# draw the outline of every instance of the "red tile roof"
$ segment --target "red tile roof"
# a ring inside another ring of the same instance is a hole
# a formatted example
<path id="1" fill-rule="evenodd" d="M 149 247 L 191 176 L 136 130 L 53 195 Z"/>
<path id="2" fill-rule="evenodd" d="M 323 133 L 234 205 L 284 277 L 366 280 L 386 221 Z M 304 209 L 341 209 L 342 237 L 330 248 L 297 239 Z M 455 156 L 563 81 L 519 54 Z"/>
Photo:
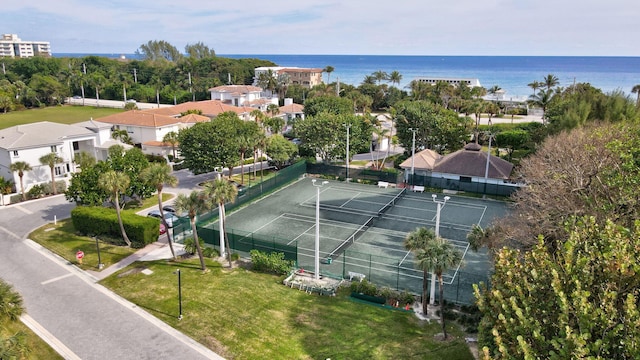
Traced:
<path id="1" fill-rule="evenodd" d="M 238 107 L 226 104 L 218 100 L 204 100 L 206 101 L 188 102 L 169 107 L 151 109 L 143 111 L 155 114 L 161 114 L 171 116 L 178 116 L 182 113 L 186 112 L 189 110 L 198 110 L 202 111 L 202 114 L 211 118 L 228 111 L 232 111 L 238 114 L 243 114 L 251 111 L 252 109 L 247 110 L 245 107 Z"/>

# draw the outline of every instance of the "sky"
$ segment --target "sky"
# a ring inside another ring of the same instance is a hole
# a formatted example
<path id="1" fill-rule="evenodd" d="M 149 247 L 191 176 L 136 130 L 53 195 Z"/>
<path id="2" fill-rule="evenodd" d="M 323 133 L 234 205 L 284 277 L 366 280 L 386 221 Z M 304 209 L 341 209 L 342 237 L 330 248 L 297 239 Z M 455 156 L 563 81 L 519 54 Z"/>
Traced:
<path id="1" fill-rule="evenodd" d="M 15 0 L 4 3 L 0 12 L 0 34 L 16 34 L 24 41 L 50 41 L 53 53 L 133 54 L 143 44 L 153 40 L 166 41 L 183 53 L 185 45 L 202 42 L 218 54 L 315 54 L 338 55 L 421 55 L 606 56 L 640 56 L 639 34 L 640 3 L 635 0 L 417 0 L 271 0 L 267 1 L 139 0 Z"/>

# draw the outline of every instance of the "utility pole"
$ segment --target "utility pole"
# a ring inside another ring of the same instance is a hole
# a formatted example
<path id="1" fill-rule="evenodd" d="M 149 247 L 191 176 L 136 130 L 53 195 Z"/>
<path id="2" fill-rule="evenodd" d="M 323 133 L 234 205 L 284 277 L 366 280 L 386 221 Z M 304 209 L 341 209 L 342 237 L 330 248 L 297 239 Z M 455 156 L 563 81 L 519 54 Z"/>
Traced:
<path id="1" fill-rule="evenodd" d="M 137 70 L 135 67 L 133 70 L 134 78 L 134 82 L 137 83 Z"/>
<path id="2" fill-rule="evenodd" d="M 414 165 L 415 159 L 415 134 L 418 129 L 416 128 L 409 128 L 409 129 L 412 133 L 412 152 L 411 171 L 411 182 L 412 188 L 414 185 L 414 180 L 415 170 Z"/>
<path id="3" fill-rule="evenodd" d="M 350 130 L 351 124 L 348 124 L 346 123 L 342 125 L 345 126 L 347 130 L 346 147 L 346 182 L 349 182 L 349 144 Z"/>

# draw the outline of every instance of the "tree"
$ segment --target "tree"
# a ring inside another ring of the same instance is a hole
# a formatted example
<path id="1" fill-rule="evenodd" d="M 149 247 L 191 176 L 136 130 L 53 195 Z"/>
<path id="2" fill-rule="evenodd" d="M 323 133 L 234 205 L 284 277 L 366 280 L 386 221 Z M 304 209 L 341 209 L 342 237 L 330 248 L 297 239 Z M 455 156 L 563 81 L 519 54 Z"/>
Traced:
<path id="1" fill-rule="evenodd" d="M 497 253 L 490 290 L 474 285 L 479 308 L 483 316 L 480 323 L 478 341 L 484 352 L 484 358 L 510 359 L 514 358 L 529 359 L 543 358 L 562 359 L 636 359 L 640 351 L 640 314 L 638 307 L 640 279 L 637 275 L 640 268 L 634 260 L 640 256 L 640 223 L 636 221 L 633 228 L 625 228 L 608 221 L 600 225 L 592 216 L 569 221 L 567 236 L 555 245 L 550 245 L 540 238 L 531 250 L 524 252 L 505 247 Z"/>
<path id="2" fill-rule="evenodd" d="M 112 195 L 111 197 L 115 205 L 115 207 L 119 225 L 123 239 L 129 247 L 132 245 L 126 233 L 121 216 L 121 210 L 119 200 L 121 194 L 124 193 L 129 186 L 130 178 L 124 173 L 111 170 L 105 173 L 101 174 L 98 180 L 98 186 Z"/>
<path id="3" fill-rule="evenodd" d="M 154 163 L 142 171 L 140 175 L 143 180 L 156 188 L 157 192 L 158 207 L 161 217 L 162 222 L 167 230 L 169 227 L 164 216 L 162 197 L 162 192 L 165 184 L 172 186 L 176 186 L 178 183 L 178 179 L 171 174 L 172 171 L 169 165 L 161 163 Z M 166 232 L 172 256 L 175 260 L 176 257 L 171 238 L 170 231 Z"/>
<path id="4" fill-rule="evenodd" d="M 402 75 L 397 71 L 393 71 L 388 75 L 388 79 L 392 84 L 399 85 L 402 79 Z"/>
<path id="5" fill-rule="evenodd" d="M 13 172 L 17 172 L 20 180 L 20 184 L 23 201 L 26 201 L 26 194 L 24 190 L 23 177 L 25 172 L 33 170 L 29 163 L 21 161 L 17 161 L 19 162 L 12 163 L 10 166 L 10 170 Z"/>
<path id="6" fill-rule="evenodd" d="M 530 87 L 531 87 L 533 91 L 533 94 L 531 95 L 535 95 L 536 94 L 536 90 L 542 87 L 544 85 L 538 81 L 534 81 L 526 85 Z"/>
<path id="7" fill-rule="evenodd" d="M 277 134 L 267 138 L 266 151 L 270 158 L 275 162 L 276 166 L 281 167 L 288 162 L 297 154 L 298 150 L 296 145 L 279 134 Z"/>
<path id="8" fill-rule="evenodd" d="M 92 155 L 89 153 L 85 151 L 80 151 L 82 152 L 77 153 L 73 161 L 76 164 L 82 169 L 85 169 L 94 166 L 96 163 L 96 158 Z"/>
<path id="9" fill-rule="evenodd" d="M 136 54 L 142 55 L 145 60 L 158 61 L 164 61 L 175 62 L 182 58 L 182 54 L 178 51 L 176 47 L 165 41 L 149 41 L 145 44 L 142 44 L 136 52 Z"/>
<path id="10" fill-rule="evenodd" d="M 271 95 L 274 95 L 277 85 L 278 85 L 277 76 L 270 68 L 265 72 L 259 73 L 257 80 L 257 85 L 264 90 L 268 90 Z"/>
<path id="11" fill-rule="evenodd" d="M 178 138 L 178 133 L 174 131 L 171 131 L 164 135 L 162 142 L 170 145 L 172 149 L 173 159 L 174 162 L 177 156 L 176 153 L 176 145 L 179 143 Z"/>
<path id="12" fill-rule="evenodd" d="M 244 163 L 246 154 L 253 151 L 253 150 L 257 145 L 260 136 L 261 130 L 259 126 L 256 122 L 242 122 L 240 128 L 237 129 L 238 144 L 238 148 L 240 157 L 241 173 L 241 184 L 244 184 Z M 229 176 L 231 176 L 231 172 L 230 170 Z"/>
<path id="13" fill-rule="evenodd" d="M 503 131 L 496 134 L 496 145 L 507 150 L 508 160 L 511 161 L 514 150 L 520 149 L 526 145 L 529 141 L 529 134 L 526 130 L 513 130 Z"/>
<path id="14" fill-rule="evenodd" d="M 185 47 L 185 52 L 190 58 L 195 59 L 211 58 L 216 56 L 215 51 L 206 46 L 203 42 L 198 42 L 194 44 L 187 44 Z"/>
<path id="15" fill-rule="evenodd" d="M 406 249 L 414 253 L 416 257 L 422 252 L 426 251 L 426 249 L 432 245 L 435 239 L 435 233 L 430 229 L 423 227 L 421 227 L 408 234 L 404 241 L 404 245 Z M 432 269 L 429 262 L 418 259 L 416 265 L 423 273 L 422 304 L 423 314 L 426 316 L 428 312 L 428 272 Z"/>
<path id="16" fill-rule="evenodd" d="M 56 164 L 61 164 L 64 160 L 63 158 L 59 156 L 54 152 L 53 152 L 39 158 L 40 163 L 43 165 L 47 165 L 50 169 L 51 181 L 52 191 L 55 196 L 57 192 L 55 181 L 55 172 L 54 172 Z"/>
<path id="17" fill-rule="evenodd" d="M 231 183 L 221 178 L 219 178 L 212 181 L 207 182 L 204 184 L 202 193 L 206 201 L 210 201 L 214 204 L 216 204 L 220 212 L 219 220 L 221 237 L 223 237 L 227 248 L 226 255 L 230 268 L 232 268 L 231 251 L 226 230 L 226 218 L 225 203 L 234 202 L 237 196 L 238 192 L 237 188 Z M 223 248 L 221 243 L 221 249 Z"/>
<path id="18" fill-rule="evenodd" d="M 206 271 L 207 270 L 199 240 L 197 231 L 196 222 L 195 220 L 197 215 L 202 213 L 210 209 L 210 205 L 206 200 L 202 193 L 197 191 L 192 191 L 189 195 L 179 194 L 176 198 L 174 205 L 178 212 L 186 212 L 190 220 L 191 228 L 202 271 Z"/>
<path id="19" fill-rule="evenodd" d="M 327 79 L 327 83 L 330 83 L 330 74 L 335 70 L 333 66 L 326 66 L 323 70 L 323 72 L 326 72 L 328 77 Z"/>
<path id="20" fill-rule="evenodd" d="M 631 92 L 637 94 L 636 101 L 636 106 L 640 107 L 640 84 L 638 84 L 634 86 L 633 87 L 631 91 Z"/>
<path id="21" fill-rule="evenodd" d="M 547 108 L 551 102 L 554 96 L 553 90 L 546 90 L 542 89 L 537 94 L 529 96 L 529 103 L 533 105 L 541 108 L 543 112 L 542 118 L 545 119 L 546 111 Z"/>
<path id="22" fill-rule="evenodd" d="M 112 170 L 106 162 L 101 161 L 93 165 L 81 167 L 82 171 L 73 173 L 71 176 L 71 181 L 65 193 L 65 198 L 69 201 L 75 201 L 78 205 L 91 206 L 102 206 L 105 200 L 109 198 L 109 193 L 98 186 L 98 182 L 100 175 L 110 170 Z"/>
<path id="23" fill-rule="evenodd" d="M 381 70 L 379 70 L 374 72 L 373 71 L 372 75 L 376 81 L 379 86 L 380 84 L 381 83 L 379 82 L 388 80 L 389 76 L 387 73 Z"/>
<path id="24" fill-rule="evenodd" d="M 319 96 L 307 99 L 304 105 L 304 109 L 305 117 L 311 116 L 315 116 L 321 113 L 326 112 L 332 114 L 353 114 L 354 111 L 352 102 L 349 99 L 325 95 L 323 96 Z"/>
<path id="25" fill-rule="evenodd" d="M 277 134 L 281 133 L 285 123 L 284 119 L 281 117 L 270 117 L 265 119 L 264 123 L 265 127 L 267 127 L 272 134 Z"/>
<path id="26" fill-rule="evenodd" d="M 185 164 L 194 174 L 197 174 L 214 171 L 217 167 L 227 167 L 230 169 L 239 162 L 239 145 L 237 129 L 243 127 L 243 122 L 235 112 L 226 112 L 219 115 L 210 122 L 202 123 L 198 123 L 191 127 L 183 130 L 178 135 L 179 144 L 178 148 L 184 160 Z"/>
<path id="27" fill-rule="evenodd" d="M 109 157 L 106 162 L 111 170 L 125 173 L 130 180 L 127 188 L 124 194 L 133 197 L 138 197 L 144 199 L 150 197 L 156 190 L 155 186 L 150 185 L 141 179 L 140 175 L 144 169 L 149 166 L 149 162 L 147 158 L 140 148 L 134 147 L 125 151 L 123 147 L 118 145 L 113 145 L 108 150 Z"/>
<path id="28" fill-rule="evenodd" d="M 0 279 L 0 324 L 6 324 L 19 321 L 20 317 L 24 311 L 23 300 L 21 296 L 8 284 Z M 21 330 L 7 337 L 0 337 L 0 358 L 5 359 L 24 359 L 28 358 L 29 352 L 29 346 L 25 335 Z"/>
<path id="29" fill-rule="evenodd" d="M 557 86 L 559 84 L 559 80 L 555 75 L 549 74 L 543 79 L 542 85 L 543 84 L 546 88 L 548 93 L 549 92 L 551 91 L 553 87 Z"/>
<path id="30" fill-rule="evenodd" d="M 113 130 L 112 128 L 111 135 L 112 139 L 121 141 L 122 143 L 127 144 L 132 144 L 132 140 L 130 136 L 129 135 L 127 130 L 123 129 L 114 128 Z"/>
<path id="31" fill-rule="evenodd" d="M 637 195 L 637 184 L 640 180 L 640 166 L 636 155 L 640 150 L 640 124 L 610 124 L 604 123 L 584 126 L 546 138 L 533 155 L 521 160 L 517 177 L 525 180 L 527 185 L 512 195 L 513 209 L 507 216 L 492 224 L 488 245 L 496 250 L 504 246 L 519 249 L 529 249 L 537 243 L 537 236 L 541 235 L 546 243 L 553 248 L 555 243 L 567 238 L 567 230 L 564 225 L 571 216 L 593 216 L 599 224 L 608 219 L 622 226 L 632 228 L 634 220 L 640 218 L 640 200 Z"/>

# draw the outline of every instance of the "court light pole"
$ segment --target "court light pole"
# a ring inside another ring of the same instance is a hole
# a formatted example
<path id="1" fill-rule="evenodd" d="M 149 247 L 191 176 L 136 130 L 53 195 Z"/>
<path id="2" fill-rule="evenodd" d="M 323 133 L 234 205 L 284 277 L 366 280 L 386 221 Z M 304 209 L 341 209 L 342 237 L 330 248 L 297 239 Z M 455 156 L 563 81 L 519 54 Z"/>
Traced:
<path id="1" fill-rule="evenodd" d="M 411 184 L 413 188 L 414 182 L 414 178 L 415 170 L 414 166 L 415 158 L 414 160 L 415 154 L 415 134 L 418 129 L 416 128 L 409 128 L 409 129 L 412 133 L 412 152 L 411 171 Z"/>
<path id="2" fill-rule="evenodd" d="M 346 123 L 342 125 L 345 126 L 347 131 L 346 144 L 346 182 L 349 182 L 349 144 L 350 130 L 351 124 Z"/>
<path id="3" fill-rule="evenodd" d="M 450 198 L 449 196 L 445 196 L 442 201 L 437 201 L 437 194 L 432 194 L 432 199 L 437 205 L 435 232 L 436 238 L 438 238 L 439 234 L 440 218 L 441 210 Z M 435 300 L 435 290 L 436 276 L 434 272 L 432 271 L 431 287 L 430 292 L 430 304 L 434 306 Z"/>
<path id="4" fill-rule="evenodd" d="M 316 184 L 316 179 L 312 179 L 313 186 L 317 189 L 316 204 L 316 213 L 315 236 L 315 242 L 314 265 L 315 266 L 314 273 L 314 279 L 319 281 L 320 266 L 319 247 L 319 241 L 320 237 L 319 228 L 320 223 L 319 222 L 320 198 L 320 188 L 328 183 L 328 181 L 324 181 L 320 184 Z"/>
<path id="5" fill-rule="evenodd" d="M 494 135 L 491 133 L 489 133 L 489 141 L 488 148 L 486 165 L 485 170 L 485 174 L 484 191 L 483 198 L 486 198 L 486 193 L 488 177 L 489 169 L 490 162 L 491 152 L 492 139 Z"/>

